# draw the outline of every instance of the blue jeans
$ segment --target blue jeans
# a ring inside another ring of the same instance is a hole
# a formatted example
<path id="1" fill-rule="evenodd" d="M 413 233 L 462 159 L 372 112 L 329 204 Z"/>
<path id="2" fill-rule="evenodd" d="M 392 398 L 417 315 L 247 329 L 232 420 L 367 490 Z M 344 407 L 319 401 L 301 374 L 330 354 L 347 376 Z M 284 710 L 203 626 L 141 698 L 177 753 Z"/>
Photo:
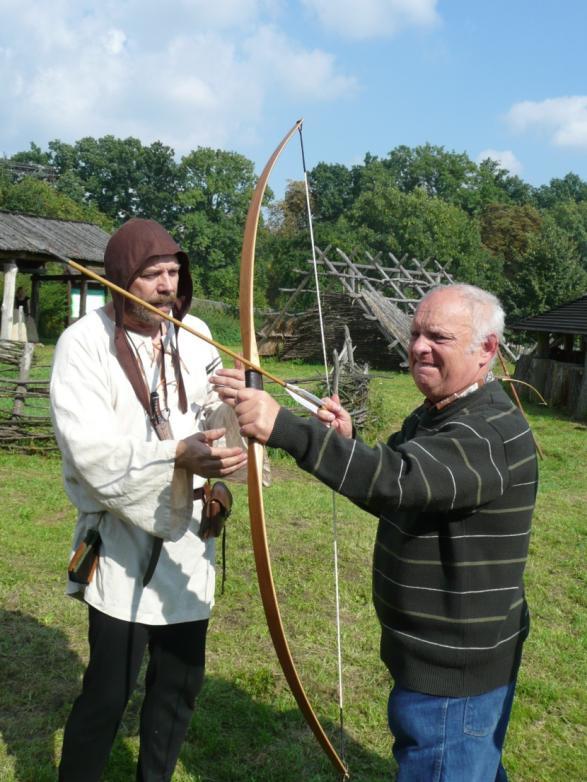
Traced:
<path id="1" fill-rule="evenodd" d="M 393 754 L 399 767 L 397 782 L 507 782 L 507 776 L 501 761 L 501 754 L 511 711 L 516 681 L 478 696 L 457 698 L 429 696 L 395 685 L 389 697 L 388 710 L 389 726 L 394 737 Z"/>

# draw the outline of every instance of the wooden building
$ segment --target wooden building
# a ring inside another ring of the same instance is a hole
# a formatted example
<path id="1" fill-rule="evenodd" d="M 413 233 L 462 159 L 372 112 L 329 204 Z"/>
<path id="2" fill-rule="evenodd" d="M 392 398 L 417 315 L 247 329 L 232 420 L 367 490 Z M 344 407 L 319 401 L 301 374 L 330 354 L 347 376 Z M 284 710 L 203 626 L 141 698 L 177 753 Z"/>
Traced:
<path id="1" fill-rule="evenodd" d="M 66 325 L 86 312 L 89 297 L 95 288 L 102 290 L 101 286 L 97 286 L 86 278 L 64 266 L 57 272 L 47 272 L 47 264 L 56 261 L 55 253 L 68 257 L 103 275 L 103 257 L 109 234 L 97 226 L 90 223 L 32 216 L 8 212 L 0 210 L 0 262 L 4 276 L 4 286 L 1 315 L 0 339 L 27 339 L 19 326 L 18 319 L 23 316 L 15 306 L 17 274 L 29 275 L 31 279 L 31 288 L 28 306 L 30 319 L 38 327 L 40 285 L 46 280 L 61 281 L 67 285 L 68 299 L 68 313 Z"/>
<path id="2" fill-rule="evenodd" d="M 524 331 L 536 336 L 537 344 L 533 352 L 520 357 L 516 366 L 515 377 L 532 385 L 541 393 L 552 406 L 564 409 L 574 417 L 581 420 L 587 420 L 587 293 L 581 297 L 541 314 L 521 320 L 510 326 L 513 330 Z M 527 397 L 532 391 L 523 391 Z"/>

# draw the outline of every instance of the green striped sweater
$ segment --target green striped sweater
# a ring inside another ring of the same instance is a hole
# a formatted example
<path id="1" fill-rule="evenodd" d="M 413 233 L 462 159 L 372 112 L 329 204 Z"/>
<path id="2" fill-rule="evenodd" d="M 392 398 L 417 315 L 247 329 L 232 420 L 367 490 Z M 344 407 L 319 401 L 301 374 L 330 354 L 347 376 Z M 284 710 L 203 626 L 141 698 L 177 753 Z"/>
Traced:
<path id="1" fill-rule="evenodd" d="M 400 432 L 373 448 L 357 440 L 346 439 L 315 421 L 301 419 L 282 408 L 268 444 L 288 451 L 302 468 L 379 518 L 373 562 L 373 600 L 381 626 L 381 656 L 395 680 L 403 686 L 423 693 L 456 697 L 483 693 L 509 682 L 515 677 L 530 621 L 522 583 L 538 480 L 535 445 L 528 424 L 495 380 L 439 411 L 425 404 L 408 416 Z"/>

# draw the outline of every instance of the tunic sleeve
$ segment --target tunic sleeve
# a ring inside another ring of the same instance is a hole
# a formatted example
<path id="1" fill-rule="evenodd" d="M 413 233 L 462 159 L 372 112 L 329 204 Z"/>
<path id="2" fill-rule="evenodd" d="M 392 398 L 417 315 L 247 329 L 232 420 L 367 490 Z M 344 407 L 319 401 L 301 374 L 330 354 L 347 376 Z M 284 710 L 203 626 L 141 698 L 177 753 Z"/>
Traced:
<path id="1" fill-rule="evenodd" d="M 69 497 L 82 513 L 94 513 L 103 510 L 111 511 L 117 517 L 150 533 L 169 540 L 177 539 L 186 529 L 192 515 L 192 498 L 186 488 L 190 483 L 174 467 L 177 442 L 173 440 L 160 441 L 154 436 L 146 441 L 147 429 L 145 415 L 126 379 L 115 374 L 122 371 L 99 335 L 93 335 L 92 340 L 78 338 L 77 332 L 67 331 L 59 341 L 55 353 L 50 392 L 53 423 L 57 439 L 62 452 L 65 486 Z"/>

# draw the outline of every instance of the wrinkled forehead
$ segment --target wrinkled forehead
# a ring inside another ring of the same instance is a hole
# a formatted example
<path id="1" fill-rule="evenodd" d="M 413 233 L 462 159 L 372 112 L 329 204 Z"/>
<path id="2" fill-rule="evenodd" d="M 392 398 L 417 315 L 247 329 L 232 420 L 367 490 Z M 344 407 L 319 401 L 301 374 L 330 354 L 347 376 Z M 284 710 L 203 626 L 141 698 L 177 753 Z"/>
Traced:
<path id="1" fill-rule="evenodd" d="M 473 311 L 466 300 L 452 291 L 442 291 L 428 296 L 419 304 L 414 315 L 413 324 L 424 325 L 430 329 L 440 331 L 452 331 L 464 329 L 472 329 L 474 325 L 473 320 Z"/>
<path id="2" fill-rule="evenodd" d="M 141 268 L 139 274 L 142 275 L 174 271 L 179 271 L 182 265 L 176 255 L 168 255 L 166 256 L 155 256 L 149 259 Z"/>

